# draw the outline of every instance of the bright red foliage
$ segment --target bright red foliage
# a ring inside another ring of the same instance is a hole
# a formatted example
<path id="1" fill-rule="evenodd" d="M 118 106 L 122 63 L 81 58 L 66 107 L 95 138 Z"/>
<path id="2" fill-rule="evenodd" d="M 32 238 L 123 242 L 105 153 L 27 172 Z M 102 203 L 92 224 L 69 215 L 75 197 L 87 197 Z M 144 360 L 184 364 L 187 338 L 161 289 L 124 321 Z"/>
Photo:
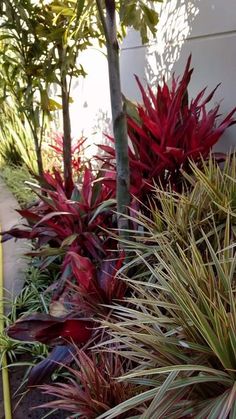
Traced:
<path id="1" fill-rule="evenodd" d="M 3 241 L 10 239 L 12 237 L 20 238 L 37 239 L 37 245 L 39 248 L 43 245 L 48 244 L 54 248 L 63 248 L 73 244 L 77 251 L 81 255 L 99 260 L 106 255 L 106 245 L 110 238 L 100 229 L 112 227 L 111 212 L 111 208 L 114 204 L 114 200 L 109 200 L 113 193 L 104 185 L 100 182 L 95 182 L 96 180 L 89 169 L 85 169 L 81 184 L 74 185 L 74 190 L 70 200 L 66 196 L 63 183 L 60 173 L 55 171 L 53 175 L 48 173 L 45 174 L 45 179 L 49 187 L 40 189 L 44 194 L 40 194 L 40 199 L 39 203 L 29 209 L 17 211 L 29 222 L 28 226 L 13 228 L 7 232 L 3 233 Z"/>
<path id="2" fill-rule="evenodd" d="M 78 344 L 86 343 L 90 338 L 92 334 L 92 322 L 84 321 L 83 319 L 65 318 L 57 318 L 45 313 L 36 313 L 21 318 L 14 324 L 8 328 L 8 334 L 11 338 L 26 341 L 37 341 L 43 343 L 61 343 L 66 340 L 70 339 Z"/>
<path id="3" fill-rule="evenodd" d="M 116 242 L 108 231 L 117 227 L 113 212 L 115 205 L 116 167 L 115 162 L 114 139 L 111 138 L 111 146 L 105 145 L 100 146 L 107 156 L 99 159 L 105 162 L 102 180 L 99 173 L 96 177 L 90 168 L 85 167 L 78 183 L 72 185 L 72 194 L 65 190 L 64 181 L 59 171 L 44 174 L 45 186 L 35 190 L 41 200 L 29 209 L 18 211 L 29 223 L 21 227 L 15 227 L 3 234 L 3 241 L 13 237 L 34 240 L 36 250 L 29 255 L 40 257 L 43 269 L 52 263 L 56 264 L 59 274 L 52 298 L 52 302 L 62 303 L 66 308 L 66 317 L 57 317 L 46 314 L 33 314 L 21 319 L 9 328 L 8 333 L 12 338 L 29 341 L 37 341 L 55 346 L 48 358 L 33 368 L 30 379 L 31 384 L 39 383 L 55 369 L 59 363 L 72 361 L 71 342 L 82 345 L 89 341 L 92 335 L 93 321 L 87 321 L 84 317 L 94 319 L 99 309 L 102 315 L 106 314 L 113 301 L 124 297 L 126 290 L 126 284 L 116 277 L 117 272 L 122 266 L 125 256 L 123 252 L 119 252 Z M 144 201 L 152 190 L 154 183 L 160 184 L 164 187 L 169 184 L 177 189 L 182 180 L 181 170 L 190 170 L 189 161 L 201 162 L 201 158 L 207 158 L 212 148 L 228 126 L 236 122 L 233 117 L 236 108 L 217 126 L 219 106 L 207 111 L 206 105 L 213 97 L 215 90 L 204 99 L 205 88 L 189 104 L 187 90 L 192 73 L 190 56 L 183 77 L 177 80 L 174 76 L 170 88 L 164 80 L 162 86 L 158 86 L 156 95 L 149 86 L 147 94 L 137 77 L 137 81 L 143 97 L 143 105 L 137 105 L 139 120 L 128 116 L 128 129 L 130 141 L 129 154 L 131 181 L 130 193 Z M 60 154 L 62 150 L 62 140 L 58 137 L 54 150 Z M 80 157 L 72 161 L 75 170 L 82 167 Z M 84 144 L 82 139 L 72 151 L 76 154 Z M 80 353 L 78 357 L 90 367 L 90 360 Z M 100 376 L 100 370 L 96 369 L 94 377 Z M 86 384 L 87 376 L 82 374 L 80 378 L 84 379 Z M 100 401 L 100 387 L 99 394 L 95 394 Z M 80 397 L 84 398 L 84 388 Z M 113 398 L 113 392 L 107 399 Z M 101 374 L 101 382 L 105 379 Z M 136 203 L 132 202 L 133 210 Z"/>
<path id="4" fill-rule="evenodd" d="M 72 142 L 71 153 L 71 159 L 72 169 L 76 172 L 80 171 L 81 165 L 81 160 L 82 148 L 84 145 L 86 140 L 85 138 L 81 138 L 75 142 Z M 55 133 L 53 136 L 53 144 L 50 144 L 51 149 L 55 152 L 61 161 L 62 163 L 63 157 L 63 137 L 60 133 Z"/>
<path id="5" fill-rule="evenodd" d="M 163 85 L 158 85 L 156 95 L 149 85 L 147 94 L 138 78 L 136 77 L 143 99 L 143 105 L 137 105 L 139 121 L 128 117 L 128 131 L 131 142 L 129 150 L 131 181 L 131 193 L 135 196 L 140 198 L 150 191 L 154 182 L 165 186 L 169 181 L 174 188 L 180 180 L 180 169 L 189 170 L 189 159 L 200 161 L 201 155 L 205 160 L 213 147 L 227 128 L 236 122 L 233 118 L 236 108 L 232 110 L 222 122 L 217 125 L 219 105 L 208 111 L 206 106 L 212 98 L 216 88 L 204 99 L 205 88 L 189 104 L 187 91 L 193 70 L 189 68 L 192 60 L 190 55 L 182 79 L 173 78 L 170 88 L 163 79 Z M 114 147 L 102 144 L 101 149 L 107 154 L 108 160 L 111 164 L 115 156 Z M 113 188 L 115 183 L 113 177 Z M 111 185 L 112 179 L 109 179 Z"/>

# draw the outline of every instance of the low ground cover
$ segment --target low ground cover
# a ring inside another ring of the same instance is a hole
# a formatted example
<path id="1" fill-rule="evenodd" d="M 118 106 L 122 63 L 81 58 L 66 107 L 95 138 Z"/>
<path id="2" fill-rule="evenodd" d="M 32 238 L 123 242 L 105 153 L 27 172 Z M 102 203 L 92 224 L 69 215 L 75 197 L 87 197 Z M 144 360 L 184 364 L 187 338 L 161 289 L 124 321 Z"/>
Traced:
<path id="1" fill-rule="evenodd" d="M 9 165 L 3 164 L 5 165 L 1 165 L 1 177 L 9 189 L 13 194 L 22 208 L 26 207 L 32 204 L 37 199 L 31 189 L 27 186 L 26 182 L 29 181 L 32 176 L 26 166 L 15 166 Z"/>

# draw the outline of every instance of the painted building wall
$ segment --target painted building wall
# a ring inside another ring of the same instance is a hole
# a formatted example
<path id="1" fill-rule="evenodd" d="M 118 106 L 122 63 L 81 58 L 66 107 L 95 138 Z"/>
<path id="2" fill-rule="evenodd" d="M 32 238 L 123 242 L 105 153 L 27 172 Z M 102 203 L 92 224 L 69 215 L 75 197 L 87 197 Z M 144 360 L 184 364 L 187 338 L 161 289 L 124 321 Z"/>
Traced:
<path id="1" fill-rule="evenodd" d="M 223 115 L 236 106 L 236 0 L 168 0 L 163 2 L 160 13 L 160 17 L 157 38 L 146 47 L 141 46 L 138 34 L 130 33 L 124 43 L 122 51 L 121 70 L 124 93 L 133 98 L 138 98 L 132 73 L 137 72 L 141 78 L 146 79 L 153 85 L 164 75 L 168 78 L 174 70 L 177 75 L 182 73 L 188 57 L 192 53 L 192 63 L 195 70 L 193 74 L 190 89 L 190 97 L 196 95 L 203 87 L 208 86 L 211 91 L 217 84 L 221 83 L 215 95 L 213 102 L 221 102 L 221 110 Z M 231 127 L 225 134 L 217 148 L 223 150 L 236 146 L 236 127 Z"/>
<path id="2" fill-rule="evenodd" d="M 236 0 L 164 0 L 160 10 L 160 18 L 157 37 L 151 41 L 148 46 L 142 47 L 138 33 L 130 30 L 121 47 L 121 76 L 123 93 L 131 99 L 139 100 L 140 98 L 134 77 L 136 73 L 143 81 L 147 80 L 154 86 L 164 74 L 168 79 L 173 71 L 181 75 L 190 52 L 192 55 L 192 63 L 195 69 L 190 86 L 190 97 L 194 95 L 207 85 L 212 90 L 218 83 L 222 83 L 215 95 L 213 103 L 222 101 L 221 106 L 222 115 L 230 111 L 236 104 Z M 91 144 L 101 140 L 103 131 L 109 130 L 110 109 L 107 65 L 105 55 L 96 49 L 91 49 L 83 54 L 82 62 L 89 75 L 83 80 L 79 80 L 74 87 L 73 96 L 75 101 L 72 107 L 72 130 L 75 137 L 82 131 L 89 137 Z M 218 149 L 228 149 L 236 144 L 236 127 L 231 127 L 222 139 Z"/>

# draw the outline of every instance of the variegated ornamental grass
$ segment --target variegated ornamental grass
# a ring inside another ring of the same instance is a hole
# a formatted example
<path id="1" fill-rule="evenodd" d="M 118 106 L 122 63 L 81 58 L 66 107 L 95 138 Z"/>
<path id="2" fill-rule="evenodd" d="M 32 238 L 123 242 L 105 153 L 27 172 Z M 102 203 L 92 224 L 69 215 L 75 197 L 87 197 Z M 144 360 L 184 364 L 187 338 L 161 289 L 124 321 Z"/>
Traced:
<path id="1" fill-rule="evenodd" d="M 200 252 L 194 239 L 190 241 L 190 245 L 186 253 L 177 245 L 175 250 L 172 244 L 167 241 L 160 246 L 161 250 L 154 254 L 156 260 L 151 263 L 144 261 L 147 269 L 146 281 L 128 281 L 134 292 L 134 296 L 127 301 L 128 306 L 117 306 L 114 313 L 119 321 L 115 324 L 106 322 L 115 343 L 121 342 L 119 353 L 134 361 L 134 368 L 120 379 L 142 386 L 146 383 L 146 401 L 152 400 L 152 404 L 145 411 L 145 418 L 162 417 L 181 418 L 186 417 L 207 418 L 234 418 L 236 403 L 236 388 L 235 384 L 236 372 L 236 345 L 235 334 L 236 318 L 235 295 L 235 267 L 236 259 L 234 247 L 230 245 L 230 225 L 228 221 L 223 244 L 216 252 L 203 232 L 205 252 Z M 130 404 L 126 403 L 126 407 L 130 408 L 143 403 L 143 393 L 134 400 L 130 399 Z M 100 418 L 116 417 L 119 407 Z M 216 239 L 220 239 L 216 230 L 215 231 Z"/>
<path id="2" fill-rule="evenodd" d="M 133 280 L 125 279 L 134 292 L 127 302 L 114 308 L 117 323 L 106 322 L 105 326 L 109 328 L 112 339 L 119 347 L 119 354 L 133 361 L 133 369 L 119 380 L 147 387 L 145 391 L 100 416 L 99 418 L 115 418 L 118 412 L 125 412 L 129 418 L 129 410 L 142 405 L 143 413 L 139 418 L 226 418 L 234 418 L 236 413 L 236 306 L 235 294 L 236 290 L 235 217 L 236 213 L 235 202 L 235 156 L 229 156 L 222 170 L 212 159 L 201 171 L 193 164 L 193 189 L 189 196 L 157 190 L 165 198 L 161 202 L 161 209 L 153 208 L 154 219 L 148 226 L 152 246 L 145 253 L 145 240 L 139 248 L 136 262 L 142 265 L 141 275 Z M 160 239 L 155 230 L 168 233 Z"/>
<path id="3" fill-rule="evenodd" d="M 234 419 L 236 412 L 236 315 L 235 294 L 236 290 L 235 217 L 236 212 L 235 201 L 235 156 L 228 156 L 222 169 L 212 158 L 200 171 L 193 163 L 192 189 L 181 194 L 156 188 L 157 205 L 152 207 L 152 219 L 140 214 L 139 222 L 145 232 L 134 235 L 136 239 L 136 248 L 133 242 L 127 248 L 137 255 L 129 262 L 133 275 L 127 278 L 124 269 L 120 271 L 120 276 L 130 291 L 126 299 L 111 306 L 110 316 L 102 323 L 106 340 L 92 349 L 95 363 L 91 370 L 92 375 L 82 379 L 85 364 L 80 362 L 82 354 L 78 351 L 75 355 L 76 364 L 70 369 L 73 379 L 64 384 L 49 385 L 41 387 L 58 398 L 49 406 L 63 408 L 78 416 L 101 419 L 123 418 L 154 419 L 161 418 Z M 104 353 L 116 360 L 118 369 L 115 374 L 111 364 L 104 361 Z M 92 393 L 94 376 L 98 374 L 101 389 L 99 393 Z M 93 408 L 84 413 L 82 399 L 86 395 L 86 403 L 93 403 Z M 102 380 L 100 366 L 102 361 L 106 367 Z M 74 404 L 69 406 L 69 398 L 73 396 Z M 101 396 L 107 401 L 101 405 Z M 112 378 L 107 382 L 109 373 Z M 115 397 L 117 390 L 120 398 Z M 109 394 L 103 392 L 109 388 Z"/>

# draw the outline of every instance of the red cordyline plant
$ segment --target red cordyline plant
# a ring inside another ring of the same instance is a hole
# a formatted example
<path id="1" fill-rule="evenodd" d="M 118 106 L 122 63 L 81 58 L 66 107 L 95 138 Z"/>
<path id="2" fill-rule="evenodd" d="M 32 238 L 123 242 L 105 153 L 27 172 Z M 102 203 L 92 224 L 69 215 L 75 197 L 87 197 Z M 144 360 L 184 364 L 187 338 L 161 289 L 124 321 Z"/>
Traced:
<path id="1" fill-rule="evenodd" d="M 82 157 L 82 151 L 84 144 L 85 146 L 86 139 L 82 137 L 76 141 L 72 141 L 71 152 L 71 161 L 72 167 L 74 174 L 78 174 L 79 170 L 81 170 Z M 63 160 L 63 135 L 58 133 L 54 133 L 52 137 L 52 144 L 49 144 L 50 148 L 55 152 L 60 164 L 62 164 Z"/>
<path id="2" fill-rule="evenodd" d="M 124 295 L 125 287 L 116 277 L 117 270 L 121 267 L 124 260 L 123 252 L 118 252 L 116 244 L 107 230 L 116 226 L 113 215 L 114 201 L 111 190 L 92 174 L 91 169 L 85 168 L 80 184 L 75 184 L 71 199 L 67 198 L 63 182 L 60 173 L 56 171 L 52 174 L 46 173 L 45 177 L 48 187 L 39 188 L 38 193 L 40 200 L 38 204 L 27 210 L 19 210 L 20 214 L 29 222 L 22 227 L 16 227 L 3 234 L 3 241 L 12 237 L 19 238 L 26 238 L 34 241 L 36 250 L 28 255 L 40 258 L 42 268 L 57 262 L 60 274 L 52 294 L 52 308 L 60 301 L 61 309 L 56 311 L 50 308 L 50 314 L 35 314 L 21 318 L 8 329 L 8 335 L 16 339 L 25 341 L 39 341 L 55 347 L 49 358 L 33 368 L 30 378 L 30 383 L 34 384 L 39 382 L 56 368 L 55 360 L 70 361 L 70 348 L 72 341 L 81 345 L 87 342 L 92 336 L 93 317 L 97 315 L 99 311 L 103 314 L 107 311 L 102 305 L 111 303 L 113 299 L 121 299 Z"/>
<path id="3" fill-rule="evenodd" d="M 108 230 L 115 227 L 113 212 L 115 202 L 112 196 L 112 191 L 94 177 L 91 170 L 86 167 L 80 186 L 74 185 L 74 189 L 70 200 L 66 197 L 63 182 L 59 172 L 52 174 L 44 174 L 49 188 L 40 188 L 46 195 L 40 194 L 40 200 L 38 204 L 29 209 L 17 211 L 28 221 L 28 225 L 13 228 L 3 234 L 3 241 L 13 237 L 30 239 L 35 241 L 36 251 L 29 253 L 30 256 L 36 256 L 41 258 L 44 267 L 57 260 L 60 264 L 62 274 L 58 282 L 54 298 L 59 298 L 64 289 L 65 283 L 72 278 L 89 294 L 93 295 L 99 302 L 109 303 L 112 298 L 112 292 L 116 292 L 120 288 L 115 285 L 115 274 L 124 259 L 122 252 L 117 252 L 117 247 Z"/>
<path id="4" fill-rule="evenodd" d="M 106 254 L 106 247 L 109 236 L 101 228 L 108 228 L 112 227 L 112 222 L 111 207 L 114 203 L 111 191 L 94 177 L 91 170 L 86 168 L 84 171 L 82 180 L 79 185 L 74 184 L 73 192 L 70 199 L 67 198 L 64 188 L 63 179 L 58 171 L 54 171 L 54 174 L 45 173 L 45 180 L 48 186 L 35 191 L 40 196 L 40 201 L 29 209 L 23 210 L 18 210 L 21 216 L 25 218 L 29 224 L 20 227 L 16 227 L 3 234 L 3 242 L 11 237 L 20 238 L 26 238 L 32 240 L 36 240 L 36 246 L 40 248 L 44 245 L 50 244 L 51 248 L 63 248 L 73 245 L 82 256 L 90 257 L 100 261 Z M 46 256 L 47 252 L 45 249 L 43 254 L 39 252 L 38 256 Z"/>
<path id="5" fill-rule="evenodd" d="M 75 366 L 67 368 L 71 376 L 65 383 L 57 383 L 53 385 L 44 385 L 40 387 L 42 391 L 55 397 L 55 400 L 38 407 L 43 407 L 55 409 L 61 409 L 73 414 L 77 414 L 82 419 L 94 419 L 108 410 L 131 397 L 135 394 L 136 389 L 135 385 L 118 381 L 117 378 L 123 375 L 127 370 L 127 362 L 114 353 L 102 352 L 93 354 L 89 357 L 84 351 L 77 349 L 73 357 Z M 122 414 L 116 417 L 121 419 L 127 416 Z M 138 409 L 134 409 L 132 413 L 138 413 Z"/>
<path id="6" fill-rule="evenodd" d="M 156 94 L 149 85 L 147 93 L 138 78 L 136 77 L 143 99 L 143 105 L 137 105 L 138 120 L 128 115 L 128 131 L 131 144 L 129 148 L 129 156 L 131 180 L 130 192 L 136 197 L 142 197 L 151 191 L 154 182 L 165 187 L 169 183 L 176 189 L 182 178 L 181 171 L 190 169 L 189 164 L 190 160 L 200 163 L 202 158 L 207 159 L 213 147 L 227 128 L 235 122 L 234 115 L 236 108 L 232 110 L 222 122 L 217 124 L 219 113 L 219 105 L 208 111 L 207 106 L 213 96 L 216 88 L 204 99 L 205 88 L 196 97 L 189 102 L 187 90 L 193 71 L 190 67 L 192 59 L 190 55 L 182 79 L 177 79 L 173 76 L 170 88 L 163 79 L 163 85 L 158 85 Z M 102 145 L 100 146 L 107 156 L 106 161 L 109 161 L 114 171 L 113 161 L 115 154 L 113 146 Z M 113 176 L 113 186 L 115 181 Z"/>

